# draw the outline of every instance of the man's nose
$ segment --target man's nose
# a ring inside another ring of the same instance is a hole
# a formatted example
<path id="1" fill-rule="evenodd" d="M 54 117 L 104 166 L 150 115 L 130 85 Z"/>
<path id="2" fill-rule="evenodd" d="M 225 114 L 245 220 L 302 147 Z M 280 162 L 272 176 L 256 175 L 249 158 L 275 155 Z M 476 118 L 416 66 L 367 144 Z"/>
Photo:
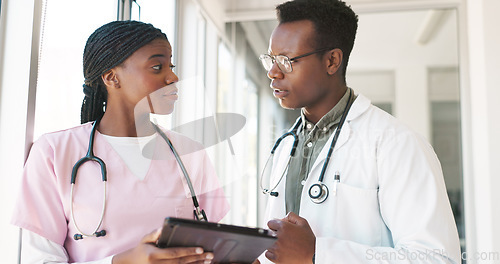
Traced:
<path id="1" fill-rule="evenodd" d="M 270 69 L 267 73 L 267 77 L 272 80 L 274 79 L 281 78 L 283 77 L 283 73 L 279 67 L 277 62 L 275 60 Z"/>

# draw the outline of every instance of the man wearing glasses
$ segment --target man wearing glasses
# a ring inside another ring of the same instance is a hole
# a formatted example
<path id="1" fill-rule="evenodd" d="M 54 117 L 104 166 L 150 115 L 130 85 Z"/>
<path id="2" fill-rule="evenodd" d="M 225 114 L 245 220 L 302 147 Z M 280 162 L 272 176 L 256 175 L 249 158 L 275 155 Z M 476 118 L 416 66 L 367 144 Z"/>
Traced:
<path id="1" fill-rule="evenodd" d="M 440 164 L 432 148 L 423 138 L 407 128 L 390 115 L 372 105 L 368 99 L 347 86 L 345 77 L 349 56 L 354 44 L 358 17 L 344 2 L 336 0 L 295 0 L 277 6 L 278 25 L 272 33 L 268 53 L 260 57 L 270 79 L 274 95 L 283 107 L 289 109 L 301 109 L 301 115 L 291 131 L 294 136 L 284 138 L 274 152 L 271 179 L 262 185 L 271 187 L 263 191 L 269 194 L 266 215 L 268 227 L 277 233 L 278 242 L 259 258 L 260 262 L 295 263 L 460 263 L 460 248 L 457 230 L 447 195 Z M 294 156 L 291 151 L 294 141 L 298 142 Z"/>

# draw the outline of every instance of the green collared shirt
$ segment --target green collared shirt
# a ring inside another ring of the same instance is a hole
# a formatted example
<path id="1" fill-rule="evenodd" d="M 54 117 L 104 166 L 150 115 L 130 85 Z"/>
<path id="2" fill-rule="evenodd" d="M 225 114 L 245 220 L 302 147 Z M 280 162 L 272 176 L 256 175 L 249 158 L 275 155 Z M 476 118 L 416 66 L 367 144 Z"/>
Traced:
<path id="1" fill-rule="evenodd" d="M 322 149 L 339 124 L 342 114 L 348 103 L 351 104 L 357 98 L 352 89 L 348 88 L 346 92 L 336 105 L 315 124 L 308 121 L 302 110 L 301 115 L 302 123 L 298 129 L 298 143 L 295 155 L 291 159 L 286 178 L 286 212 L 293 212 L 299 215 L 301 197 L 303 185 L 302 182 L 305 181 L 314 163 Z M 348 102 L 350 91 L 353 95 Z"/>

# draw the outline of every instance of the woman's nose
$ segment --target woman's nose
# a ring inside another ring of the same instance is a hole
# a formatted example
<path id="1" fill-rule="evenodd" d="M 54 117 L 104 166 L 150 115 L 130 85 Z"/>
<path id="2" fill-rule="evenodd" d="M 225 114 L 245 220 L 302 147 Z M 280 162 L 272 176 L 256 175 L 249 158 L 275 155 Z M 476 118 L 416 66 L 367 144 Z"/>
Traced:
<path id="1" fill-rule="evenodd" d="M 170 71 L 168 75 L 167 73 L 166 81 L 167 85 L 178 82 L 179 80 L 178 76 L 171 70 Z"/>

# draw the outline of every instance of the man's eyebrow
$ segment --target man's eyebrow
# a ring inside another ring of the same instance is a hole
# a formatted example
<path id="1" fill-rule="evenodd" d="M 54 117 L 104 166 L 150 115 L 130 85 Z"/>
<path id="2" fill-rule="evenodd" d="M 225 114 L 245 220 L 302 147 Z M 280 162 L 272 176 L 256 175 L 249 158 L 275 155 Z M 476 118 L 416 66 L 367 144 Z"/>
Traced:
<path id="1" fill-rule="evenodd" d="M 281 55 L 288 56 L 288 55 L 290 52 L 286 50 L 285 51 L 278 53 L 274 53 L 275 57 L 277 55 Z M 268 53 L 266 54 L 272 55 L 273 55 L 273 54 L 272 50 L 268 50 Z"/>

